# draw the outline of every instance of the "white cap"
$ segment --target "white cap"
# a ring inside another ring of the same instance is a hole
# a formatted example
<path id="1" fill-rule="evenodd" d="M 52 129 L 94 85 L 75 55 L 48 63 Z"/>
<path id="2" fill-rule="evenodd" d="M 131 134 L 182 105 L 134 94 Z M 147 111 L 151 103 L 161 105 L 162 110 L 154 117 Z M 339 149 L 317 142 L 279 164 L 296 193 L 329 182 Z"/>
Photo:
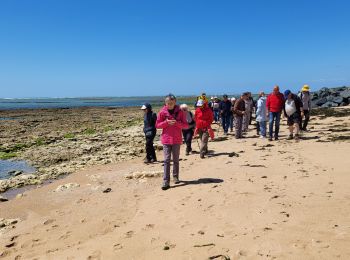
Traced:
<path id="1" fill-rule="evenodd" d="M 236 99 L 237 98 L 233 97 L 232 96 L 231 101 L 235 101 Z"/>
<path id="2" fill-rule="evenodd" d="M 141 108 L 141 110 L 143 110 L 147 109 L 147 108 L 144 104 Z"/>

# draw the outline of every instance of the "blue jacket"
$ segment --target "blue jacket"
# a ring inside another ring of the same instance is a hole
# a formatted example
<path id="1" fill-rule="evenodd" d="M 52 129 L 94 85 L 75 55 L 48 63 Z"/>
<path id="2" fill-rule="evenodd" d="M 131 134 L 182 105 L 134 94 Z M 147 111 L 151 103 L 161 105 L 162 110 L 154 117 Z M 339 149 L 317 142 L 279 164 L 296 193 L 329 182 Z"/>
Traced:
<path id="1" fill-rule="evenodd" d="M 221 101 L 219 107 L 220 111 L 223 116 L 227 116 L 232 115 L 232 109 L 231 111 L 232 104 L 230 100 L 226 100 L 228 101 Z"/>
<path id="2" fill-rule="evenodd" d="M 262 122 L 267 121 L 266 110 L 266 97 L 260 97 L 257 102 L 256 119 L 257 122 Z"/>

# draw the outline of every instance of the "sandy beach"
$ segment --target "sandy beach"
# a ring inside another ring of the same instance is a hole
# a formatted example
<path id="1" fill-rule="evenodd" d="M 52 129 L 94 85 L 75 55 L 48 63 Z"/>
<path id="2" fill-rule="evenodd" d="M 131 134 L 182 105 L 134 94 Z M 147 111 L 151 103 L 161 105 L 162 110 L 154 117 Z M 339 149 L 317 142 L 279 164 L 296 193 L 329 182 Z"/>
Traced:
<path id="1" fill-rule="evenodd" d="M 106 164 L 85 167 L 47 185 L 40 185 L 7 202 L 0 202 L 0 259 L 350 259 L 350 211 L 349 138 L 350 132 L 349 107 L 327 110 L 327 116 L 321 113 L 312 117 L 309 132 L 304 133 L 299 142 L 286 140 L 287 132 L 286 121 L 282 123 L 280 140 L 271 142 L 257 138 L 252 128 L 244 140 L 236 140 L 233 135 L 223 136 L 223 132 L 215 125 L 217 138 L 209 143 L 210 152 L 208 158 L 200 159 L 198 154 L 185 155 L 183 146 L 181 151 L 180 178 L 183 182 L 166 191 L 160 189 L 161 184 L 162 162 L 146 165 L 142 163 L 142 157 L 136 155 L 123 161 L 112 161 Z M 143 149 L 143 143 L 135 142 L 134 149 Z M 193 148 L 198 151 L 197 141 L 193 140 Z M 157 158 L 163 158 L 160 150 Z"/>

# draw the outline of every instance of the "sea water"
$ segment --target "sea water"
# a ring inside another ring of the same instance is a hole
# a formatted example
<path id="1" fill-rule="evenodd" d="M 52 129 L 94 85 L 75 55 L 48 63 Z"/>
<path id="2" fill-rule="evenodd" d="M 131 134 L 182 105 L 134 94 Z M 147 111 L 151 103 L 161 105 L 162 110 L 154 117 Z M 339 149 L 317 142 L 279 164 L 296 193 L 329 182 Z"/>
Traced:
<path id="1" fill-rule="evenodd" d="M 23 174 L 33 173 L 36 171 L 34 167 L 30 166 L 26 161 L 22 160 L 0 160 L 0 179 L 5 179 L 10 177 L 10 174 L 9 176 L 8 172 L 13 171 L 23 171 Z"/>

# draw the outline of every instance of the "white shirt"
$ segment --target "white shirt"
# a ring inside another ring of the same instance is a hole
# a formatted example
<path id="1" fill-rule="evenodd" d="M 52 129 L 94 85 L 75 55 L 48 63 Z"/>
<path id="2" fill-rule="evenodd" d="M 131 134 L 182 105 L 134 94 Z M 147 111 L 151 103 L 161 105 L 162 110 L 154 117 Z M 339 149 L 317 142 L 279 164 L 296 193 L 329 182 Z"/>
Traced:
<path id="1" fill-rule="evenodd" d="M 287 99 L 285 103 L 285 110 L 287 115 L 290 116 L 296 112 L 296 107 L 295 103 L 293 99 L 289 100 Z"/>

